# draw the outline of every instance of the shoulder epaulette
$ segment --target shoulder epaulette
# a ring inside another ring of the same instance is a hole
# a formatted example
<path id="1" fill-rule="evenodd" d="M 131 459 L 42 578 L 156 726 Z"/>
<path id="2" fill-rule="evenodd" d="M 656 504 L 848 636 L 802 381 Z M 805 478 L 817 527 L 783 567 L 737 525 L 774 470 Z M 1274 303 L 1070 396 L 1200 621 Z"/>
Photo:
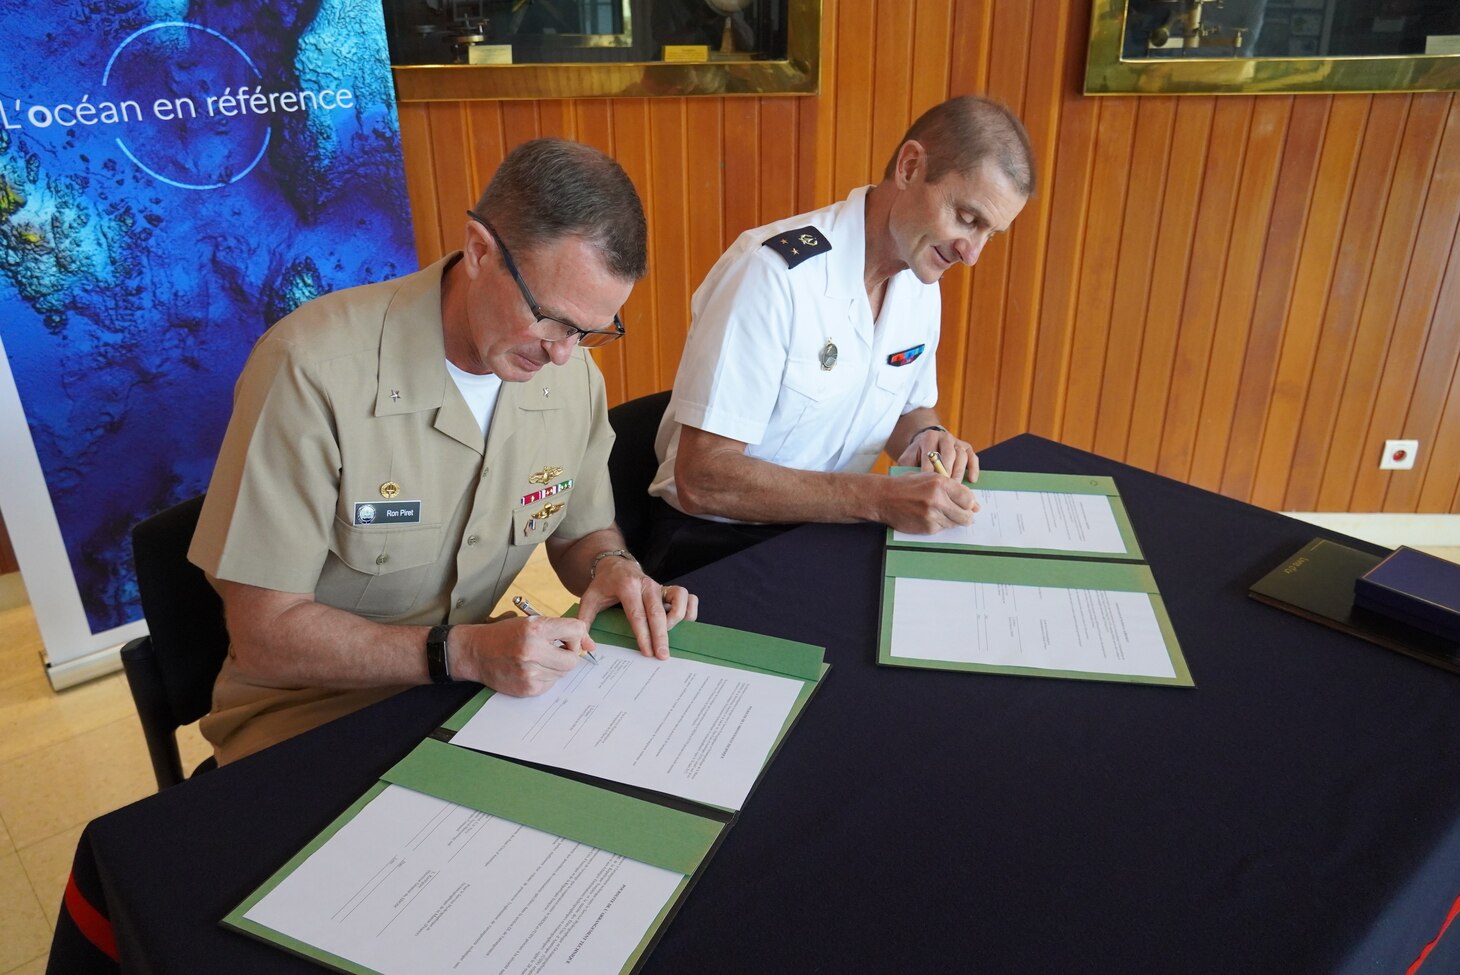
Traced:
<path id="1" fill-rule="evenodd" d="M 809 258 L 831 250 L 831 245 L 823 233 L 814 227 L 808 226 L 779 233 L 764 241 L 763 245 L 772 248 L 785 260 L 789 268 L 793 268 Z"/>

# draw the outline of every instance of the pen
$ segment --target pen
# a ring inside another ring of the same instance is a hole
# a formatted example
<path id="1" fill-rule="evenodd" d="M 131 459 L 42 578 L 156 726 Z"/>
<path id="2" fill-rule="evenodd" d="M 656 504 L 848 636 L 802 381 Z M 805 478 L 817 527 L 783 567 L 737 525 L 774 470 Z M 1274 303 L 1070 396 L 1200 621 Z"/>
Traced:
<path id="1" fill-rule="evenodd" d="M 528 617 L 538 617 L 542 615 L 533 607 L 525 597 L 519 595 L 513 597 L 513 604 Z M 596 666 L 598 662 L 591 651 L 585 650 L 584 652 Z M 559 647 L 563 646 L 562 641 L 555 641 Z"/>
<path id="2" fill-rule="evenodd" d="M 937 473 L 944 476 L 951 476 L 943 464 L 940 455 L 937 451 L 929 451 L 927 455 Z"/>

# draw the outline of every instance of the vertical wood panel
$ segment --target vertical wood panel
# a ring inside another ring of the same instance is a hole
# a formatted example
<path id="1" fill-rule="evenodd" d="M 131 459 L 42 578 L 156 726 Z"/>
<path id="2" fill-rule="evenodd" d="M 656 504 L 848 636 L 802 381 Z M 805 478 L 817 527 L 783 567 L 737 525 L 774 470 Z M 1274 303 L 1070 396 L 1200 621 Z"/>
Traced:
<path id="1" fill-rule="evenodd" d="M 458 246 L 462 215 L 510 147 L 542 134 L 578 138 L 621 160 L 644 197 L 651 228 L 651 270 L 626 307 L 632 338 L 600 354 L 612 402 L 670 385 L 683 347 L 691 294 L 724 248 L 745 228 L 839 200 L 854 186 L 875 181 L 908 122 L 952 93 L 984 92 L 1013 106 L 1031 131 L 1039 188 L 1009 236 L 989 246 L 975 270 L 953 269 L 943 279 L 944 333 L 937 356 L 943 415 L 978 445 L 1029 430 L 1258 503 L 1300 509 L 1457 510 L 1460 501 L 1460 110 L 1451 94 L 1088 98 L 1080 94 L 1090 4 L 1043 0 L 1014 4 L 980 0 L 823 0 L 821 95 L 789 98 L 717 97 L 413 104 L 400 106 L 402 141 L 419 258 L 425 263 Z M 1416 436 L 1424 443 L 1416 471 L 1382 476 L 1375 468 L 1380 440 Z"/>

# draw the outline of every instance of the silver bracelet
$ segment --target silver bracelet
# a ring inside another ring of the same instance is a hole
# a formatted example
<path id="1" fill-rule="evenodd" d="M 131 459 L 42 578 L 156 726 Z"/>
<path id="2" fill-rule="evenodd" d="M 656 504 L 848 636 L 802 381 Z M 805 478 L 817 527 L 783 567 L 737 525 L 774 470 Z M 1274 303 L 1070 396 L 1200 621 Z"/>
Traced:
<path id="1" fill-rule="evenodd" d="M 914 439 L 916 439 L 922 433 L 931 430 L 941 431 L 945 433 L 950 432 L 944 427 L 936 424 L 927 426 L 915 432 L 909 440 L 909 444 Z"/>
<path id="2" fill-rule="evenodd" d="M 637 564 L 637 560 L 630 553 L 625 550 L 619 549 L 607 550 L 599 553 L 595 556 L 590 564 L 590 580 L 596 579 L 596 573 L 599 562 L 603 559 L 609 557 L 617 557 L 632 561 Z"/>

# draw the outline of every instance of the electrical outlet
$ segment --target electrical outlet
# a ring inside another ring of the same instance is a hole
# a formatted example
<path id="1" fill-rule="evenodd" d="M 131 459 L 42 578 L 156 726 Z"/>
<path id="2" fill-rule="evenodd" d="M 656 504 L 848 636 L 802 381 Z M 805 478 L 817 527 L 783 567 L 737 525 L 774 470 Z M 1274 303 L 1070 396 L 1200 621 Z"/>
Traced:
<path id="1" fill-rule="evenodd" d="M 1379 466 L 1381 470 L 1408 470 L 1413 468 L 1419 447 L 1419 440 L 1387 440 Z"/>

